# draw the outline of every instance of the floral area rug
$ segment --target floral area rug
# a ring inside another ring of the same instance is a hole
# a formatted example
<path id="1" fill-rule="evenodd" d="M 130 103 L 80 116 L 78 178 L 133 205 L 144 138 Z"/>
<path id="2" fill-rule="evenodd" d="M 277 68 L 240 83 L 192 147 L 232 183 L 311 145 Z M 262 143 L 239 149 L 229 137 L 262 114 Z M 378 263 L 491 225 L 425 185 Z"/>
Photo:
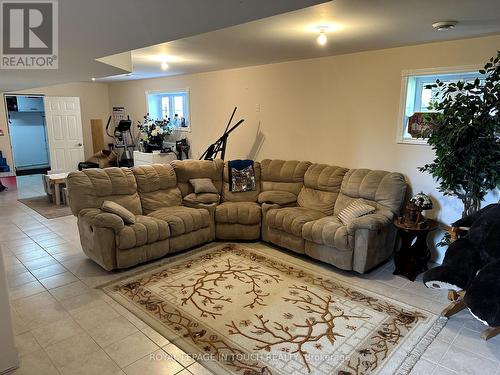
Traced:
<path id="1" fill-rule="evenodd" d="M 434 314 L 358 288 L 336 279 L 334 271 L 312 269 L 308 263 L 299 259 L 289 262 L 270 257 L 261 251 L 253 250 L 246 246 L 229 244 L 192 254 L 177 261 L 144 271 L 103 287 L 108 294 L 197 360 L 217 374 L 285 374 L 289 375 L 316 374 L 354 375 L 369 374 L 407 374 L 445 322 Z"/>

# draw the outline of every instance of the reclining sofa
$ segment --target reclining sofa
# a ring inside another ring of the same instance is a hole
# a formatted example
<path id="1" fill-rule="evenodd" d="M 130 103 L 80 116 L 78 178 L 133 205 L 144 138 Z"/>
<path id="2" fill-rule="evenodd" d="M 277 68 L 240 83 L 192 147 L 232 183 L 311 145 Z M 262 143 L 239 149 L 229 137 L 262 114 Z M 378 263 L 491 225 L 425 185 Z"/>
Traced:
<path id="1" fill-rule="evenodd" d="M 395 245 L 396 233 L 391 221 L 399 214 L 406 192 L 406 184 L 402 174 L 364 169 L 348 169 L 336 166 L 299 161 L 267 160 L 254 163 L 256 187 L 254 191 L 230 192 L 228 165 L 221 160 L 208 161 L 188 160 L 129 168 L 88 169 L 70 173 L 67 179 L 70 208 L 77 218 L 82 248 L 86 255 L 107 270 L 126 268 L 213 241 L 262 240 L 330 264 L 342 269 L 363 273 L 373 268 L 392 255 Z M 352 202 L 360 198 L 374 208 L 374 212 L 354 219 L 345 224 L 338 218 L 339 213 Z M 101 210 L 104 201 L 115 202 L 130 211 L 135 219 L 132 224 L 117 214 Z M 209 178 L 219 194 L 194 193 L 190 179 Z"/>

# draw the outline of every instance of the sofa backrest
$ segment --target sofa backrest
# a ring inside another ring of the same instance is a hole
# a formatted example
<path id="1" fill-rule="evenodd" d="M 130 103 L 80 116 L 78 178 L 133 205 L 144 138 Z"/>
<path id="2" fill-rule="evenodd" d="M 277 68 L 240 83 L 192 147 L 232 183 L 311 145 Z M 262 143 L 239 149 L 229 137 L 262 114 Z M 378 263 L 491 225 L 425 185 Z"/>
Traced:
<path id="1" fill-rule="evenodd" d="M 194 192 L 193 186 L 189 183 L 189 179 L 204 178 L 210 178 L 220 194 L 222 191 L 223 162 L 220 158 L 212 161 L 208 160 L 175 160 L 171 162 L 171 164 L 176 174 L 177 180 L 177 185 L 181 191 L 182 197 Z"/>
<path id="2" fill-rule="evenodd" d="M 312 164 L 307 170 L 304 176 L 304 184 L 298 196 L 297 202 L 299 206 L 321 211 L 327 215 L 333 215 L 335 203 L 339 194 L 343 179 L 348 169 L 336 166 L 332 166 L 324 164 Z"/>
<path id="3" fill-rule="evenodd" d="M 253 165 L 255 177 L 256 189 L 255 191 L 239 192 L 231 192 L 229 189 L 229 175 L 228 162 L 225 162 L 224 164 L 222 193 L 223 201 L 232 202 L 256 202 L 259 194 L 261 190 L 261 166 L 259 162 L 254 162 Z"/>
<path id="4" fill-rule="evenodd" d="M 298 195 L 303 186 L 304 176 L 311 163 L 306 161 L 289 161 L 264 159 L 266 160 L 261 161 L 261 187 L 262 191 L 286 191 Z"/>
<path id="5" fill-rule="evenodd" d="M 146 215 L 160 208 L 181 205 L 182 199 L 181 192 L 177 185 L 177 181 L 175 172 L 172 166 L 168 164 L 155 164 L 149 165 L 139 166 L 132 168 L 137 184 L 137 188 L 144 214 Z"/>
<path id="6" fill-rule="evenodd" d="M 356 199 L 361 198 L 372 204 L 378 209 L 390 210 L 394 215 L 398 215 L 401 209 L 405 196 L 407 185 L 403 175 L 399 173 L 376 170 L 362 169 L 351 169 L 346 174 L 343 179 L 339 196 L 335 204 L 334 214 L 337 215 L 348 205 Z"/>
<path id="7" fill-rule="evenodd" d="M 121 168 L 114 167 L 103 169 L 87 169 L 77 172 L 71 172 L 67 178 L 67 185 L 69 197 L 69 203 L 73 214 L 76 215 L 84 208 L 100 208 L 105 199 L 118 203 L 132 212 L 137 215 L 142 214 L 142 208 L 140 199 L 137 190 L 136 180 L 132 172 L 129 168 Z"/>

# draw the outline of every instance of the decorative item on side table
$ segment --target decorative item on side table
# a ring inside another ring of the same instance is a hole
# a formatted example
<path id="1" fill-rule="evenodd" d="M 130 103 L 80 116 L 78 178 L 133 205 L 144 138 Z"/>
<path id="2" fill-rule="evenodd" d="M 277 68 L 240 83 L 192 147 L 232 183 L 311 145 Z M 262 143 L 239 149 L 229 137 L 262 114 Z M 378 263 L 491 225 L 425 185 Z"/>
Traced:
<path id="1" fill-rule="evenodd" d="M 404 219 L 404 224 L 408 227 L 416 227 L 421 228 L 426 225 L 426 218 L 422 215 L 422 211 L 429 210 L 433 208 L 433 204 L 431 198 L 427 195 L 421 192 L 412 197 L 409 202 L 406 208 L 406 213 Z"/>
<path id="2" fill-rule="evenodd" d="M 139 150 L 143 152 L 150 153 L 157 150 L 161 152 L 166 150 L 166 146 L 165 144 L 168 138 L 172 133 L 174 129 L 168 120 L 154 120 L 147 114 L 144 118 L 143 123 L 139 122 L 138 126 L 140 134 Z"/>
<path id="3" fill-rule="evenodd" d="M 411 198 L 406 208 L 405 215 L 397 219 L 394 224 L 401 239 L 401 246 L 394 256 L 395 268 L 394 275 L 404 275 L 413 282 L 418 274 L 427 270 L 427 264 L 431 255 L 430 251 L 427 246 L 427 237 L 430 232 L 438 228 L 438 224 L 436 221 L 422 217 L 422 211 L 432 209 L 433 205 L 431 198 L 422 191 Z"/>

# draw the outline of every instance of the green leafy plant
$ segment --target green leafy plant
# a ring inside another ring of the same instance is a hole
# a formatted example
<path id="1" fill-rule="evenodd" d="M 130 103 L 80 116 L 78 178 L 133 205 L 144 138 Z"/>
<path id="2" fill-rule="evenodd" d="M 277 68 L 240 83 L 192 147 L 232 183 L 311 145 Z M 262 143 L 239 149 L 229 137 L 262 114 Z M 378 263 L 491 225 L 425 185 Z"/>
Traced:
<path id="1" fill-rule="evenodd" d="M 432 125 L 427 133 L 428 143 L 435 152 L 435 159 L 430 163 L 418 169 L 423 172 L 429 172 L 438 182 L 438 190 L 447 196 L 455 196 L 461 200 L 464 206 L 463 215 L 466 216 L 479 210 L 481 202 L 487 193 L 500 186 L 500 62 L 500 50 L 479 72 L 484 78 L 477 78 L 472 82 L 444 82 L 437 80 L 435 84 L 429 85 L 425 88 L 436 89 L 431 108 L 435 113 L 428 113 L 428 120 Z"/>

